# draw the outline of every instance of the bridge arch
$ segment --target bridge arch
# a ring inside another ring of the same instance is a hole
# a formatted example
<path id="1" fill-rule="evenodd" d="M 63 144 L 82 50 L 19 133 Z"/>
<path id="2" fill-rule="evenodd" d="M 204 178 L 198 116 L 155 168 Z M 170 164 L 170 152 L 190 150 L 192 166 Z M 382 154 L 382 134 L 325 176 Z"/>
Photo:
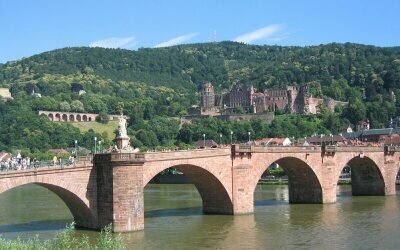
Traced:
<path id="1" fill-rule="evenodd" d="M 292 157 L 287 157 L 274 161 L 280 166 L 284 169 L 288 176 L 289 196 L 289 203 L 323 203 L 323 194 L 321 185 L 319 179 L 314 171 L 312 167 L 302 160 L 298 158 Z"/>
<path id="2" fill-rule="evenodd" d="M 177 165 L 165 166 L 159 167 L 147 174 L 145 174 L 143 185 L 144 188 L 150 181 L 153 178 L 162 171 L 171 168 L 177 169 L 180 173 L 181 172 L 192 181 L 199 193 L 202 199 L 203 209 L 203 213 L 222 214 L 233 214 L 233 203 L 231 198 L 230 193 L 227 189 L 226 183 L 206 168 L 198 165 L 186 164 L 179 164 Z"/>
<path id="3" fill-rule="evenodd" d="M 339 180 L 339 178 L 343 168 L 347 165 L 350 166 L 351 172 L 351 178 L 352 194 L 358 196 L 362 196 L 366 195 L 377 196 L 385 195 L 385 179 L 379 166 L 375 161 L 370 158 L 366 156 L 357 156 L 352 158 L 343 166 L 339 167 L 338 171 L 336 174 L 336 184 Z"/>
<path id="4" fill-rule="evenodd" d="M 86 198 L 86 187 L 78 185 L 72 185 L 64 181 L 56 180 L 47 180 L 39 181 L 29 177 L 16 177 L 18 178 L 9 179 L 5 182 L 1 183 L 0 188 L 0 194 L 9 190 L 29 184 L 35 184 L 43 187 L 51 191 L 61 198 L 66 205 L 68 207 L 74 218 L 74 220 L 77 226 L 96 229 L 97 227 L 97 217 L 94 211 L 90 209 L 90 203 Z"/>
<path id="5" fill-rule="evenodd" d="M 272 159 L 257 159 L 254 174 L 250 183 L 250 190 L 253 194 L 253 200 L 254 198 L 254 193 L 258 182 L 262 175 L 271 164 L 276 163 L 285 171 L 288 177 L 289 201 L 291 203 L 324 203 L 323 191 L 320 179 L 317 172 L 305 161 L 297 157 L 285 157 L 279 156 Z"/>

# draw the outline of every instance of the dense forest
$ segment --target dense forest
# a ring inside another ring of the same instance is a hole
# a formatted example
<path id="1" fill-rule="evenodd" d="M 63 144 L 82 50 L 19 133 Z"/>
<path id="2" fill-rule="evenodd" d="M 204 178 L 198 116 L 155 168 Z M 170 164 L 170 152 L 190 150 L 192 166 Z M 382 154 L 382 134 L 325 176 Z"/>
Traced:
<path id="1" fill-rule="evenodd" d="M 71 145 L 71 138 L 80 138 L 83 144 L 89 146 L 91 134 L 86 135 L 69 125 L 51 123 L 36 115 L 36 110 L 56 110 L 116 114 L 122 111 L 130 117 L 129 130 L 134 145 L 142 147 L 177 146 L 185 147 L 206 132 L 209 139 L 219 140 L 219 134 L 223 134 L 226 141 L 230 130 L 235 131 L 236 141 L 245 140 L 248 131 L 252 131 L 255 138 L 270 136 L 283 136 L 298 137 L 309 136 L 314 133 L 337 133 L 343 125 L 355 125 L 362 119 L 369 119 L 373 128 L 387 127 L 390 118 L 400 115 L 400 47 L 385 48 L 356 44 L 332 44 L 304 47 L 260 46 L 229 42 L 184 45 L 162 48 L 142 48 L 135 51 L 119 49 L 91 48 L 84 47 L 59 49 L 0 65 L 0 87 L 9 87 L 14 100 L 1 103 L 0 111 L 3 118 L 0 122 L 0 150 L 23 148 L 28 152 L 44 151 L 52 147 L 62 147 Z M 278 115 L 271 125 L 259 121 L 236 123 L 221 122 L 214 119 L 196 120 L 180 129 L 178 120 L 170 118 L 184 116 L 188 107 L 199 103 L 199 88 L 206 81 L 212 82 L 218 91 L 227 91 L 233 83 L 250 83 L 260 92 L 266 88 L 308 83 L 314 97 L 329 98 L 350 102 L 347 106 L 339 108 L 332 113 L 322 108 L 322 112 L 319 116 L 296 115 Z"/>

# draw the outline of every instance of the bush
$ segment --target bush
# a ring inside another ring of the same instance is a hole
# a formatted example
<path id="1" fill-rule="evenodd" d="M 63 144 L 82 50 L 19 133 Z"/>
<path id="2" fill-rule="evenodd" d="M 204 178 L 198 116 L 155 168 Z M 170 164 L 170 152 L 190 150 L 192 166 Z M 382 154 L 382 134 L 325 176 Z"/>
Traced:
<path id="1" fill-rule="evenodd" d="M 97 250 L 115 250 L 126 249 L 123 245 L 122 239 L 120 235 L 116 235 L 112 234 L 112 230 L 110 226 L 105 227 L 101 232 L 99 237 L 93 244 L 89 243 L 89 239 L 87 235 L 80 237 L 74 237 L 74 227 L 72 222 L 65 230 L 58 234 L 52 239 L 41 243 L 38 237 L 31 239 L 27 241 L 23 241 L 19 238 L 15 240 L 7 240 L 0 238 L 0 249 L 8 250 L 29 250 L 64 249 Z"/>
<path id="2" fill-rule="evenodd" d="M 109 121 L 110 120 L 108 114 L 105 112 L 103 111 L 102 110 L 96 118 L 96 121 L 104 124 L 107 124 Z"/>

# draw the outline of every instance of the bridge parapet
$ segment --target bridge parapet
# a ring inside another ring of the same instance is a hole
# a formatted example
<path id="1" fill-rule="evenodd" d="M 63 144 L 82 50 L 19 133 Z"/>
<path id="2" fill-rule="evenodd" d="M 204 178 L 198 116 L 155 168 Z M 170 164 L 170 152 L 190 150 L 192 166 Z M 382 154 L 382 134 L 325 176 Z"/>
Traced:
<path id="1" fill-rule="evenodd" d="M 230 155 L 230 148 L 213 148 L 211 149 L 207 149 L 185 150 L 174 151 L 156 152 L 150 152 L 145 154 L 145 162 L 154 161 L 178 160 L 180 159 L 201 158 L 219 157 L 218 156 Z"/>
<path id="2" fill-rule="evenodd" d="M 234 152 L 239 153 L 270 153 L 268 152 L 275 153 L 291 153 L 289 152 L 297 153 L 302 152 L 307 153 L 311 153 L 320 152 L 321 148 L 318 146 L 269 146 L 249 145 L 232 145 Z"/>
<path id="3" fill-rule="evenodd" d="M 144 162 L 145 160 L 145 154 L 143 153 L 111 153 L 111 161 L 127 161 L 140 162 Z"/>
<path id="4" fill-rule="evenodd" d="M 361 153 L 368 152 L 384 152 L 384 151 L 383 147 L 365 146 L 336 146 L 336 152 L 357 152 Z"/>
<path id="5" fill-rule="evenodd" d="M 320 152 L 324 150 L 327 152 L 384 152 L 384 147 L 360 146 L 348 146 L 326 145 L 325 147 L 315 146 L 271 146 L 249 145 L 232 145 L 234 152 L 241 153 L 291 153 L 291 152 L 296 153 L 313 153 Z M 389 146 L 389 151 L 400 152 L 400 147 L 394 146 Z"/>
<path id="6" fill-rule="evenodd" d="M 140 163 L 144 163 L 145 161 L 145 154 L 143 153 L 125 153 L 111 152 L 113 153 L 100 154 L 96 154 L 95 157 L 95 162 L 125 162 Z"/>
<path id="7" fill-rule="evenodd" d="M 390 145 L 386 145 L 385 144 L 384 149 L 385 154 L 393 154 L 397 152 L 400 152 L 400 147 L 398 146 Z"/>

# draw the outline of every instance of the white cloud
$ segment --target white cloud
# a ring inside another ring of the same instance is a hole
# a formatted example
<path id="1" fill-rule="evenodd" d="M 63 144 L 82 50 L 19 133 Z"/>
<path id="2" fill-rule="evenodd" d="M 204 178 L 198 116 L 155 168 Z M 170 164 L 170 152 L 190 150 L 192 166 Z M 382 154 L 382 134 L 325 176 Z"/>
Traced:
<path id="1" fill-rule="evenodd" d="M 281 25 L 277 24 L 273 24 L 268 26 L 267 26 L 248 33 L 239 36 L 234 39 L 234 41 L 239 42 L 250 43 L 259 40 L 269 40 L 273 41 L 277 39 L 282 40 L 276 37 L 273 37 L 278 34 L 282 31 L 283 27 Z"/>
<path id="2" fill-rule="evenodd" d="M 113 48 L 128 48 L 133 46 L 137 44 L 137 42 L 135 39 L 135 37 L 127 37 L 123 38 L 114 37 L 110 38 L 109 38 L 93 42 L 88 46 L 93 47 Z"/>
<path id="3" fill-rule="evenodd" d="M 154 46 L 155 47 L 157 48 L 162 47 L 174 46 L 175 45 L 181 44 L 189 40 L 198 35 L 198 33 L 191 33 L 189 34 L 183 35 L 169 40 L 165 42 L 163 42 Z"/>

